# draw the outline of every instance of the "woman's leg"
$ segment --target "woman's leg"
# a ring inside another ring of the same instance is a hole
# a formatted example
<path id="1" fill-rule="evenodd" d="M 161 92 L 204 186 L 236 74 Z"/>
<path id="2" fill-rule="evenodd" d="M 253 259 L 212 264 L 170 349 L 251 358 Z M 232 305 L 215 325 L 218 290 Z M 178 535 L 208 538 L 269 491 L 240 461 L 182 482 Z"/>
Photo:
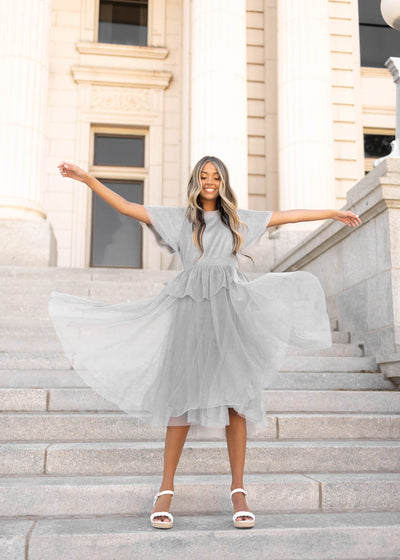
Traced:
<path id="1" fill-rule="evenodd" d="M 164 465 L 162 482 L 160 487 L 160 491 L 167 490 L 174 490 L 174 477 L 185 441 L 190 427 L 190 425 L 186 425 L 182 426 L 168 426 L 166 434 L 164 452 Z M 170 504 L 172 497 L 171 495 L 161 495 L 158 499 L 151 513 L 158 511 L 169 511 Z M 167 516 L 157 516 L 154 520 L 161 521 L 168 521 Z"/>
<path id="2" fill-rule="evenodd" d="M 229 408 L 229 417 L 230 423 L 226 428 L 226 437 L 232 477 L 232 481 L 231 490 L 238 488 L 243 488 L 243 477 L 245 461 L 247 434 L 246 422 L 245 418 L 239 415 L 233 408 Z M 248 508 L 245 495 L 239 492 L 232 495 L 232 500 L 234 508 L 234 513 L 241 510 L 248 511 Z M 248 516 L 238 517 L 238 521 L 247 520 Z"/>

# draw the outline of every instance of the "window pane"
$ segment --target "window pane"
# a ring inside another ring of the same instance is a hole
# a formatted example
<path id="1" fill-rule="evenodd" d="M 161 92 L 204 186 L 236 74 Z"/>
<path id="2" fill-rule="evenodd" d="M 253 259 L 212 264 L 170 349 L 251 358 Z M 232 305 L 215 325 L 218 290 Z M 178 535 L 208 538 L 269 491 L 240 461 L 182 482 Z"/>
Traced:
<path id="1" fill-rule="evenodd" d="M 359 18 L 359 22 L 365 24 L 367 23 L 372 24 L 387 25 L 383 18 L 381 14 L 380 7 L 380 0 L 358 0 Z"/>
<path id="2" fill-rule="evenodd" d="M 94 165 L 122 166 L 137 167 L 144 167 L 144 136 L 125 136 L 115 135 L 95 134 L 95 148 Z"/>
<path id="3" fill-rule="evenodd" d="M 141 259 L 142 232 L 140 223 L 136 220 L 119 213 L 107 204 L 97 195 L 93 192 L 92 227 L 92 237 L 91 266 L 128 267 L 135 267 L 139 268 L 142 266 Z M 101 180 L 105 185 L 131 202 L 142 203 L 143 182 L 122 182 Z"/>
<path id="4" fill-rule="evenodd" d="M 360 25 L 360 39 L 361 61 L 361 66 L 372 67 L 380 67 L 384 68 L 386 60 L 392 56 L 398 56 L 400 52 L 400 33 L 389 27 L 373 26 L 369 26 Z"/>
<path id="5" fill-rule="evenodd" d="M 112 43 L 132 45 L 147 45 L 147 30 L 148 4 L 147 0 L 121 0 L 117 1 L 109 0 L 100 0 L 99 21 L 99 34 L 98 41 L 104 43 Z"/>
<path id="6" fill-rule="evenodd" d="M 391 152 L 391 148 L 390 143 L 395 139 L 395 135 L 371 134 L 364 134 L 364 153 L 365 157 L 370 157 L 379 158 L 387 155 Z"/>
<path id="7" fill-rule="evenodd" d="M 359 0 L 358 4 L 359 10 L 360 34 L 361 65 L 369 67 L 385 67 L 386 60 L 392 56 L 397 56 L 400 52 L 400 33 L 388 26 L 381 15 L 380 6 L 380 0 Z"/>

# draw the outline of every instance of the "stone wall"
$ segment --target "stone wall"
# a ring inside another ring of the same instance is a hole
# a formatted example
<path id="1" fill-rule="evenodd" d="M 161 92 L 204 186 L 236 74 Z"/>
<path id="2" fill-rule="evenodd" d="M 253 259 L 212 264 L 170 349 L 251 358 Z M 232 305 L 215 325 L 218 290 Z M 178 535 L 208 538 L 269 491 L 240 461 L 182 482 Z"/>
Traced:
<path id="1" fill-rule="evenodd" d="M 350 330 L 353 339 L 364 345 L 365 355 L 376 355 L 382 371 L 396 377 L 400 375 L 400 158 L 391 158 L 385 160 L 348 191 L 345 209 L 354 211 L 362 220 L 362 226 L 351 228 L 338 221 L 328 220 L 271 267 L 272 271 L 293 271 L 301 269 L 314 273 L 320 280 L 325 291 L 330 317 L 338 320 L 340 330 Z M 271 243 L 271 238 L 266 243 Z"/>

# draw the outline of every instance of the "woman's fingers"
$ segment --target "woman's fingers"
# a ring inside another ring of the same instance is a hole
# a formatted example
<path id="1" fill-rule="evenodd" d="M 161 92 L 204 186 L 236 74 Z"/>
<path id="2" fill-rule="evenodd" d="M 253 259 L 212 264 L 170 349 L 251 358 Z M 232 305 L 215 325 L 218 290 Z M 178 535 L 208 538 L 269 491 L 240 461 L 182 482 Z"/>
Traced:
<path id="1" fill-rule="evenodd" d="M 69 162 L 64 161 L 57 166 L 61 175 L 64 177 L 69 177 L 80 181 L 84 181 L 86 176 L 89 174 L 74 164 Z"/>
<path id="2" fill-rule="evenodd" d="M 66 162 L 63 162 L 58 165 L 59 172 L 60 170 L 61 175 L 66 176 L 68 176 L 69 173 L 71 173 L 73 165 Z"/>
<path id="3" fill-rule="evenodd" d="M 356 227 L 362 223 L 361 220 L 358 215 L 357 215 L 352 212 L 348 211 L 346 212 L 339 212 L 338 219 L 347 225 L 350 226 Z"/>

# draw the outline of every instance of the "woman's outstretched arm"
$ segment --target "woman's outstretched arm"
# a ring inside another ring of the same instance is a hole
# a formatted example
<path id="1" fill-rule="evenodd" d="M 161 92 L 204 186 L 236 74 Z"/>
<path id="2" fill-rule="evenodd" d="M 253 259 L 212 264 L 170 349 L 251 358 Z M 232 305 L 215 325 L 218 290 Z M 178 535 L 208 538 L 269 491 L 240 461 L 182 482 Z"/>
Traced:
<path id="1" fill-rule="evenodd" d="M 268 227 L 273 226 L 297 222 L 333 219 L 341 221 L 347 225 L 356 227 L 361 224 L 361 220 L 357 215 L 350 211 L 332 210 L 333 209 L 323 210 L 293 209 L 295 210 L 279 211 L 273 211 Z"/>
<path id="2" fill-rule="evenodd" d="M 63 162 L 58 165 L 59 173 L 64 177 L 68 177 L 84 183 L 88 186 L 108 204 L 120 213 L 149 224 L 151 223 L 146 210 L 143 205 L 127 201 L 127 200 L 104 185 L 94 177 L 87 172 L 72 163 L 67 162 Z"/>

